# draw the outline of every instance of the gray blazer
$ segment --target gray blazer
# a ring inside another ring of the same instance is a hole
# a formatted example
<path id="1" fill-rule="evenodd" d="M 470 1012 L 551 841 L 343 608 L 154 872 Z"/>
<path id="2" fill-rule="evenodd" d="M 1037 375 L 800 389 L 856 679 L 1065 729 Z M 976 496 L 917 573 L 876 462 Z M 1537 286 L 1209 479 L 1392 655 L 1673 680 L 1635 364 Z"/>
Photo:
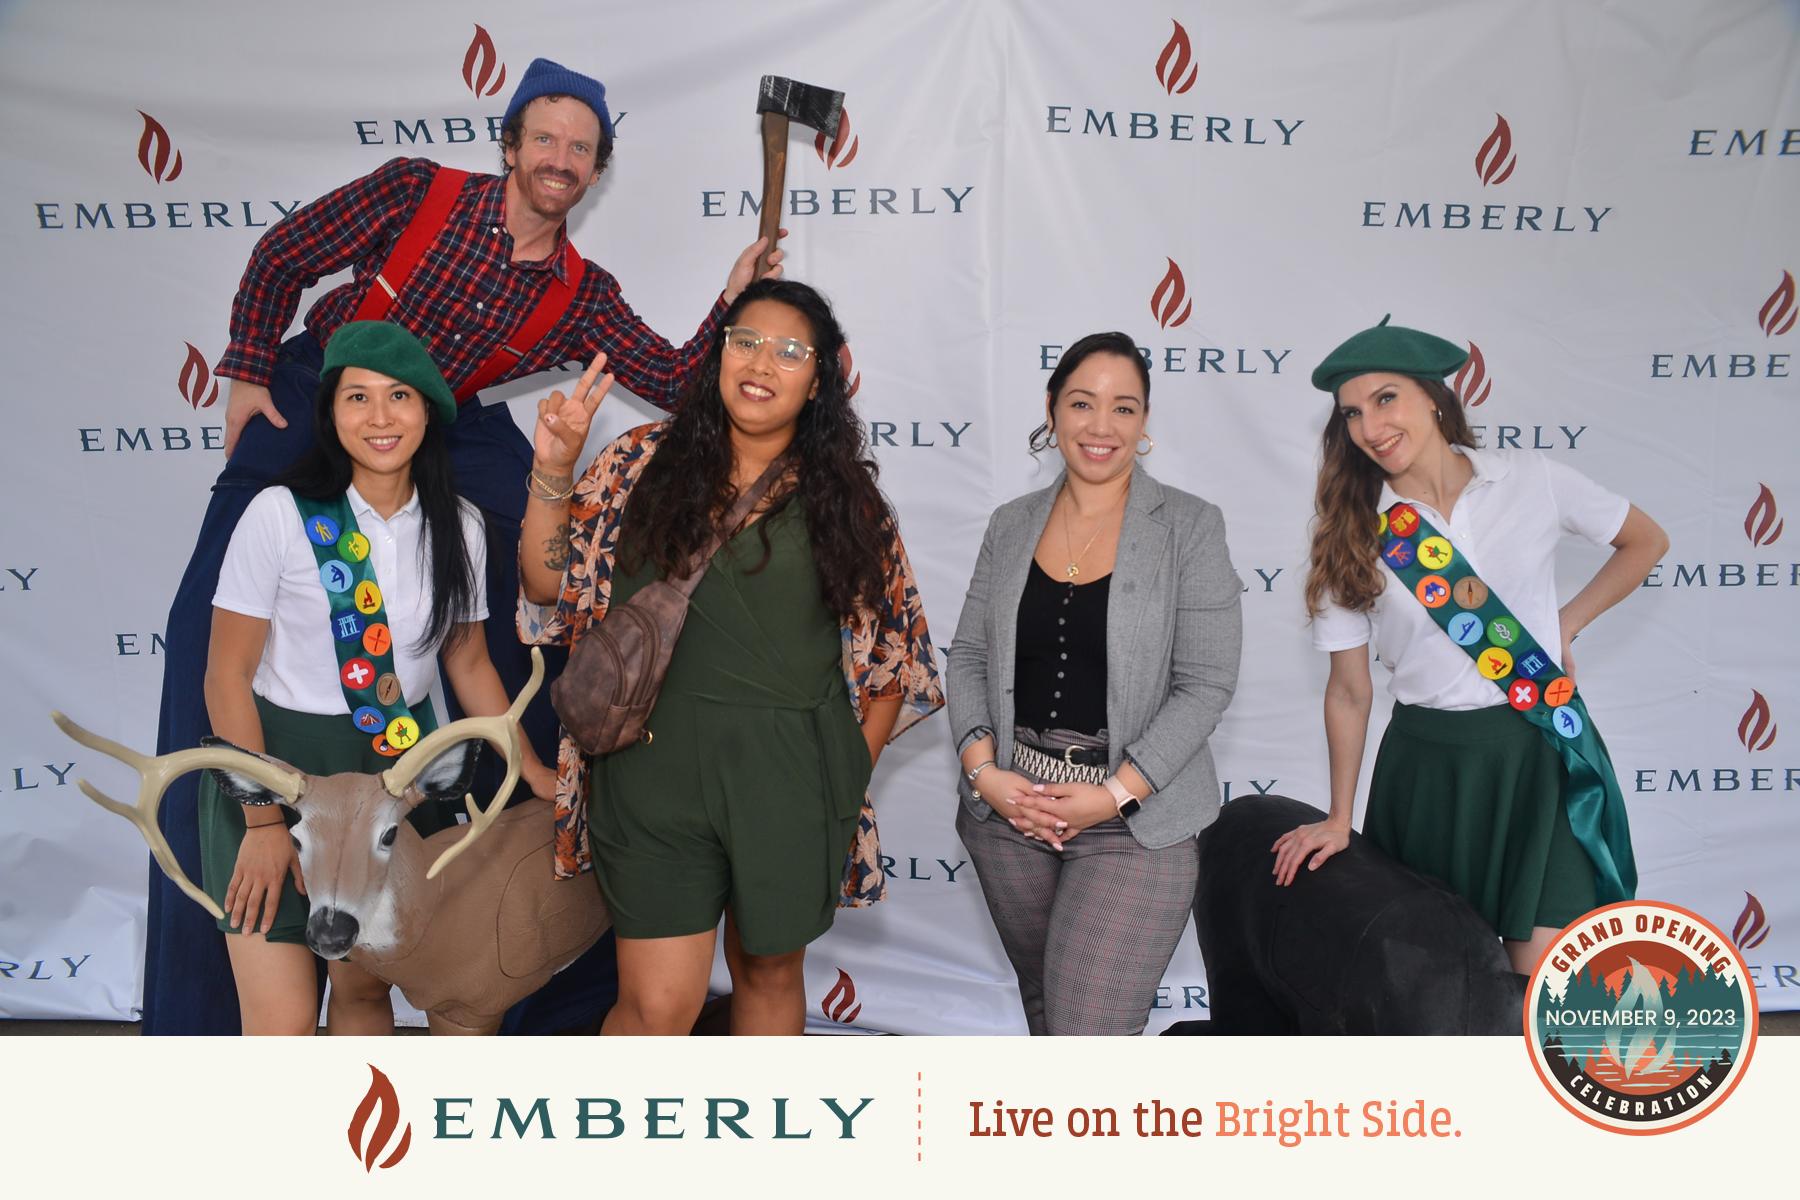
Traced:
<path id="1" fill-rule="evenodd" d="M 1208 740 L 1236 688 L 1241 645 L 1241 582 L 1230 562 L 1222 515 L 1216 505 L 1154 480 L 1139 464 L 1135 470 L 1121 528 L 1106 618 L 1109 766 L 1114 772 L 1127 757 L 1156 789 L 1127 824 L 1139 844 L 1155 850 L 1194 836 L 1216 819 L 1221 795 Z M 981 726 L 993 729 L 999 765 L 1010 766 L 1014 747 L 1017 610 L 1035 548 L 1061 486 L 1061 477 L 1052 486 L 1011 501 L 997 510 L 989 522 L 950 652 L 947 680 L 949 716 L 959 752 Z M 959 792 L 971 815 L 986 820 L 993 810 L 959 777 Z"/>

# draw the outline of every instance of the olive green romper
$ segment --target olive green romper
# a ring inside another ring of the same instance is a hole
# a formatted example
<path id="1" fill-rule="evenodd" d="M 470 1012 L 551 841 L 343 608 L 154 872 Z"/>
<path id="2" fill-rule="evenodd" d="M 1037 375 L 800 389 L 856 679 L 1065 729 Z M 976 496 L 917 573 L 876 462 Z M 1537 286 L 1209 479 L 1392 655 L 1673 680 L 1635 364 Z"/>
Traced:
<path id="1" fill-rule="evenodd" d="M 851 707 L 842 668 L 841 623 L 823 602 L 802 506 L 797 500 L 767 519 L 770 559 L 757 570 L 763 551 L 758 521 L 721 548 L 692 597 L 688 616 L 648 726 L 649 740 L 595 760 L 589 795 L 590 837 L 599 881 L 620 937 L 674 937 L 711 931 L 729 907 L 747 952 L 773 956 L 802 948 L 830 927 L 871 768 L 867 747 Z M 617 606 L 658 575 L 652 563 L 633 572 L 615 571 L 610 603 Z"/>

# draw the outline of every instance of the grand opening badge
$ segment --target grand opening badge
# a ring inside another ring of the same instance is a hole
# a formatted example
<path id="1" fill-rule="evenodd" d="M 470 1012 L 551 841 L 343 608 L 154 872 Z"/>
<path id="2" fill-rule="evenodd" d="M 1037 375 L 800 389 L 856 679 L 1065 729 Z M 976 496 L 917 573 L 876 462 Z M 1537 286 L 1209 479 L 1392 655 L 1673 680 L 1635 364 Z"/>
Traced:
<path id="1" fill-rule="evenodd" d="M 1718 1108 L 1736 1087 L 1749 1063 L 1755 1045 L 1758 1008 L 1748 968 L 1731 940 L 1701 917 L 1677 906 L 1653 901 L 1627 901 L 1596 910 L 1564 929 L 1532 975 L 1525 1004 L 1524 1033 L 1538 1077 L 1565 1107 L 1594 1126 L 1623 1134 L 1657 1134 L 1683 1128 Z"/>

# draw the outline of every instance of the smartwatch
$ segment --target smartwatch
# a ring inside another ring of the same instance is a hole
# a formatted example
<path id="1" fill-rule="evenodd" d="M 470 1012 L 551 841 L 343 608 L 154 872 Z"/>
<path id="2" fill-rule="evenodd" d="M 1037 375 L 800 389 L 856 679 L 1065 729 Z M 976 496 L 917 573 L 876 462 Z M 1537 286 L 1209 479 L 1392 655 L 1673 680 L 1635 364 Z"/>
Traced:
<path id="1" fill-rule="evenodd" d="M 1137 814 L 1141 807 L 1141 799 L 1133 796 L 1116 775 L 1110 775 L 1103 781 L 1103 785 L 1112 796 L 1117 806 L 1118 814 L 1121 818 L 1128 818 Z"/>

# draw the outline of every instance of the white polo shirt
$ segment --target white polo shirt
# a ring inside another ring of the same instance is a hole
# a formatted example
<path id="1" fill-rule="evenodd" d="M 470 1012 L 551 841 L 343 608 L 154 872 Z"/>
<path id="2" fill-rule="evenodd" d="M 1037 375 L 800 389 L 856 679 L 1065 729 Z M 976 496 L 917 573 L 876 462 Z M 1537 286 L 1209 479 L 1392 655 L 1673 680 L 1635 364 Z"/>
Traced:
<path id="1" fill-rule="evenodd" d="M 1605 546 L 1616 536 L 1630 510 L 1629 502 L 1567 466 L 1534 450 L 1469 450 L 1452 447 L 1469 460 L 1475 474 L 1454 505 L 1454 518 L 1447 520 L 1429 504 L 1396 494 L 1385 481 L 1377 504 L 1381 512 L 1404 499 L 1450 540 L 1457 552 L 1553 657 L 1560 655 L 1561 636 L 1554 568 L 1556 544 L 1566 532 Z M 1373 643 L 1376 656 L 1391 671 L 1390 690 L 1398 702 L 1443 710 L 1467 710 L 1499 705 L 1506 699 L 1500 688 L 1480 674 L 1466 651 L 1455 644 L 1386 565 L 1377 565 L 1386 585 L 1369 613 L 1356 613 L 1329 602 L 1311 626 L 1314 647 L 1329 652 Z"/>
<path id="2" fill-rule="evenodd" d="M 284 708 L 307 713 L 334 715 L 350 713 L 339 679 L 336 645 L 329 626 L 330 608 L 311 543 L 307 540 L 293 495 L 286 487 L 268 487 L 253 499 L 235 529 L 225 557 L 213 606 L 270 622 L 269 634 L 251 687 L 255 693 Z M 423 524 L 417 493 L 391 519 L 382 519 L 352 486 L 346 494 L 358 527 L 370 543 L 370 556 L 394 642 L 392 652 L 405 697 L 410 704 L 425 700 L 437 678 L 435 653 L 419 656 L 413 644 L 429 622 L 431 594 Z M 467 501 L 460 501 L 461 526 L 475 584 L 471 608 L 462 622 L 486 620 L 486 540 L 479 511 Z"/>

